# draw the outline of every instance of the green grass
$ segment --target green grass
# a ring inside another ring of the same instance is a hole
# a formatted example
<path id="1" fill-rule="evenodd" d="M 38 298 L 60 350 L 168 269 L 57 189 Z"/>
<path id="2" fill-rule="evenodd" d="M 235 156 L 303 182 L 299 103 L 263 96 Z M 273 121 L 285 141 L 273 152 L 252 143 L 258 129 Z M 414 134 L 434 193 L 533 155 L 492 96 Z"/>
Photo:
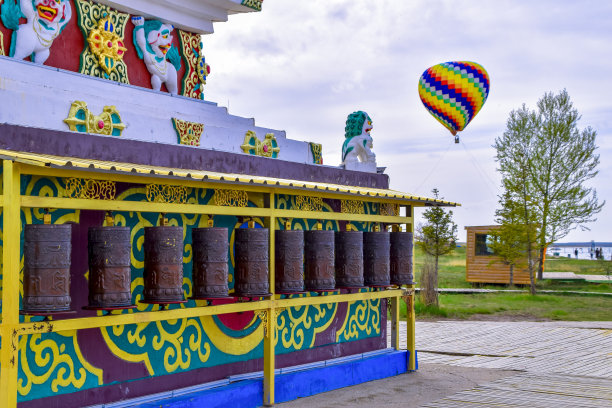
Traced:
<path id="1" fill-rule="evenodd" d="M 600 320 L 612 320 L 612 296 L 597 295 L 539 294 L 533 296 L 527 293 L 492 293 L 488 294 L 440 294 L 440 307 L 424 306 L 417 297 L 415 309 L 418 318 L 480 319 L 487 318 L 492 319 L 530 320 L 534 319 L 549 320 L 566 320 L 570 321 L 581 320 L 595 321 Z M 465 281 L 465 246 L 439 259 L 439 288 L 470 288 L 475 286 Z M 569 271 L 579 274 L 605 274 L 607 268 L 612 267 L 612 262 L 569 259 L 565 258 L 551 258 L 546 260 L 545 270 L 554 271 Z M 612 283 L 562 282 L 545 280 L 537 282 L 537 290 L 551 290 L 589 292 L 603 292 L 612 293 Z M 415 248 L 415 262 L 416 280 L 419 281 L 419 271 L 424 259 L 423 253 Z M 476 287 L 494 289 L 508 289 L 507 285 L 485 284 Z M 514 289 L 523 289 L 528 290 L 528 286 L 515 286 Z M 402 303 L 402 315 L 405 316 L 405 305 Z"/>
<path id="2" fill-rule="evenodd" d="M 507 289 L 508 285 L 490 284 L 475 284 L 465 281 L 465 261 L 466 251 L 465 247 L 460 247 L 450 254 L 440 257 L 438 279 L 440 288 L 467 288 L 476 287 L 492 289 Z M 545 271 L 573 272 L 577 274 L 606 274 L 606 268 L 612 268 L 612 261 L 579 260 L 563 258 L 546 259 Z M 574 281 L 564 282 L 545 280 L 536 282 L 537 289 L 546 290 L 612 292 L 612 283 L 592 283 L 581 281 Z M 415 278 L 418 283 L 420 270 L 424 260 L 424 253 L 415 247 Z M 528 286 L 517 286 L 513 289 L 528 289 Z"/>

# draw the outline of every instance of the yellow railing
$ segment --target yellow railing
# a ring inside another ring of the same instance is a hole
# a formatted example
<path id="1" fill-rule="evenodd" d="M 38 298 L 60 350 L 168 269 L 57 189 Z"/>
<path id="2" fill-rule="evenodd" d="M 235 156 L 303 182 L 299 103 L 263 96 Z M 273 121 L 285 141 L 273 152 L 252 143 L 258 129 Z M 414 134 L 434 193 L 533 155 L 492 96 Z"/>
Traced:
<path id="1" fill-rule="evenodd" d="M 407 216 L 393 216 L 314 211 L 282 210 L 274 208 L 276 194 L 295 194 L 296 190 L 266 185 L 236 186 L 247 191 L 267 195 L 267 204 L 264 208 L 147 202 L 138 202 L 50 197 L 21 196 L 20 179 L 21 174 L 31 175 L 67 177 L 84 177 L 92 179 L 144 184 L 152 182 L 170 185 L 203 188 L 227 188 L 228 184 L 198 182 L 187 179 L 167 179 L 142 175 L 131 175 L 115 173 L 96 173 L 78 170 L 47 168 L 3 160 L 3 176 L 4 190 L 0 196 L 0 204 L 3 209 L 3 241 L 2 312 L 0 326 L 1 345 L 0 356 L 0 407 L 16 407 L 19 358 L 19 337 L 39 333 L 57 332 L 206 316 L 248 311 L 263 311 L 264 334 L 264 405 L 274 405 L 275 340 L 277 311 L 290 307 L 389 298 L 392 323 L 391 335 L 393 348 L 399 349 L 399 334 L 400 299 L 404 298 L 408 305 L 407 339 L 410 355 L 409 370 L 415 370 L 414 351 L 414 334 L 413 287 L 380 291 L 282 299 L 277 294 L 260 301 L 176 309 L 37 322 L 19 323 L 19 302 L 20 284 L 19 280 L 20 256 L 21 208 L 48 208 L 200 214 L 260 217 L 270 231 L 269 260 L 269 270 L 274 271 L 275 249 L 274 232 L 278 218 L 294 218 L 364 222 L 377 222 L 389 224 L 404 224 L 409 232 L 413 227 L 412 210 L 407 211 Z M 365 197 L 363 201 L 404 205 L 410 205 L 404 200 L 395 200 L 387 198 Z M 343 199 L 347 195 L 304 191 L 305 195 L 327 198 Z M 274 273 L 270 273 L 270 289 L 274 289 Z"/>

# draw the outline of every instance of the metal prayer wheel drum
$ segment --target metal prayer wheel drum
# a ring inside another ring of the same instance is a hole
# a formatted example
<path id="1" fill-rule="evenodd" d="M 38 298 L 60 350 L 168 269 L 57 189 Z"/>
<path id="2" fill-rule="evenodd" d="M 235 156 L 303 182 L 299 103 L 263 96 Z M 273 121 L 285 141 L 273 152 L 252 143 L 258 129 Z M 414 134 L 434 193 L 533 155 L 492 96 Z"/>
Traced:
<path id="1" fill-rule="evenodd" d="M 172 226 L 160 226 L 156 227 L 144 227 L 144 290 L 143 295 L 144 301 L 156 303 L 171 302 L 183 302 L 183 228 Z"/>
<path id="2" fill-rule="evenodd" d="M 228 228 L 210 228 L 197 228 L 192 230 L 193 262 L 193 296 L 196 298 L 228 297 Z"/>
<path id="3" fill-rule="evenodd" d="M 276 292 L 282 292 L 286 293 L 297 292 L 302 292 L 304 289 L 304 234 L 302 230 L 277 230 L 275 233 L 275 286 Z"/>
<path id="4" fill-rule="evenodd" d="M 364 286 L 363 237 L 363 232 L 359 231 L 340 231 L 335 233 L 335 258 L 336 280 L 336 287 L 342 287 L 355 288 Z"/>
<path id="5" fill-rule="evenodd" d="M 413 232 L 390 232 L 390 265 L 391 283 L 396 285 L 413 284 Z"/>
<path id="6" fill-rule="evenodd" d="M 314 291 L 335 289 L 336 284 L 335 279 L 335 255 L 334 257 L 335 246 L 334 231 L 313 230 L 305 232 L 305 286 L 307 290 Z"/>
<path id="7" fill-rule="evenodd" d="M 390 286 L 390 233 L 385 231 L 379 232 L 364 232 L 364 277 L 365 285 L 370 286 Z"/>
<path id="8" fill-rule="evenodd" d="M 89 292 L 89 307 L 106 308 L 131 306 L 131 258 L 130 227 L 110 226 L 108 227 L 90 227 L 88 231 Z"/>
<path id="9" fill-rule="evenodd" d="M 45 312 L 60 312 L 69 310 L 71 301 L 70 291 L 71 239 L 71 225 L 26 225 L 24 233 L 25 240 L 24 247 L 24 254 L 23 311 L 40 313 Z"/>
<path id="10" fill-rule="evenodd" d="M 236 263 L 234 273 L 234 277 L 235 283 L 234 287 L 236 296 L 261 296 L 269 294 L 269 230 L 264 228 L 240 228 L 235 230 L 235 255 Z"/>

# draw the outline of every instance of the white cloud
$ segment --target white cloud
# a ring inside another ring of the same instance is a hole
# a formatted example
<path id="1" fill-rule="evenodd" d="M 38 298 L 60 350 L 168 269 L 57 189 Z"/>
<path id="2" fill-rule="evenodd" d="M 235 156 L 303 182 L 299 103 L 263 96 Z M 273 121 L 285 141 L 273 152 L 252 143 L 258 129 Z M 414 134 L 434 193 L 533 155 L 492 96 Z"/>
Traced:
<path id="1" fill-rule="evenodd" d="M 612 3 L 597 1 L 498 1 L 492 2 L 460 0 L 435 1 L 310 0 L 306 1 L 265 0 L 262 13 L 231 16 L 229 22 L 215 25 L 216 33 L 204 39 L 206 57 L 213 70 L 206 88 L 207 99 L 229 106 L 231 113 L 254 118 L 259 125 L 286 130 L 289 138 L 323 143 L 325 164 L 339 164 L 345 116 L 358 109 L 367 111 L 374 120 L 373 136 L 379 165 L 387 167 L 393 188 L 425 196 L 436 186 L 446 199 L 462 203 L 454 212 L 462 237 L 464 225 L 492 224 L 499 182 L 492 146 L 495 137 L 502 135 L 509 112 L 524 103 L 533 108 L 544 92 L 567 89 L 582 117 L 580 126 L 591 126 L 598 131 L 601 160 L 600 174 L 593 183 L 600 197 L 609 201 L 590 233 L 574 232 L 567 240 L 612 240 L 612 188 L 607 181 L 612 174 L 612 87 Z M 424 110 L 417 94 L 417 80 L 428 66 L 451 60 L 469 60 L 478 62 L 486 68 L 491 78 L 491 93 L 483 109 L 461 135 L 463 145 L 455 145 L 450 134 Z"/>

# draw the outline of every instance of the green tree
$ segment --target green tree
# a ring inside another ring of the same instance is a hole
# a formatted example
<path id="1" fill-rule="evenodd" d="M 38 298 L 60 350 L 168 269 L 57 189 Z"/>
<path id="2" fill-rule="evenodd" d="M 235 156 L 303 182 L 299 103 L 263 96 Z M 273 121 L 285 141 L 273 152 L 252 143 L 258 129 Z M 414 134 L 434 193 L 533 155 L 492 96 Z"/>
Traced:
<path id="1" fill-rule="evenodd" d="M 533 229 L 535 222 L 531 220 L 525 224 L 521 203 L 511 196 L 510 191 L 506 191 L 500 198 L 500 208 L 495 211 L 496 221 L 500 226 L 489 234 L 491 238 L 489 245 L 495 254 L 501 258 L 501 262 L 510 267 L 509 285 L 513 286 L 514 271 L 515 267 L 524 267 L 528 266 L 527 257 L 529 255 L 526 250 L 529 239 L 535 236 Z M 532 293 L 535 293 L 534 269 L 533 266 L 529 269 L 530 273 L 530 281 Z"/>
<path id="2" fill-rule="evenodd" d="M 457 225 L 452 221 L 453 211 L 446 211 L 442 208 L 437 206 L 433 206 L 424 211 L 423 216 L 425 220 L 425 224 L 421 224 L 417 227 L 416 236 L 416 243 L 433 261 L 433 267 L 431 270 L 430 283 L 426 286 L 435 292 L 434 296 L 426 296 L 426 298 L 435 299 L 432 303 L 439 304 L 437 292 L 438 282 L 439 257 L 453 251 L 456 247 L 457 235 Z M 432 191 L 436 199 L 440 198 L 438 190 L 434 188 Z M 428 271 L 429 267 L 424 269 Z"/>
<path id="3" fill-rule="evenodd" d="M 589 127 L 582 130 L 578 129 L 579 113 L 574 107 L 567 91 L 563 90 L 559 94 L 547 93 L 537 102 L 537 110 L 531 111 L 523 105 L 520 109 L 511 112 L 503 136 L 496 138 L 494 145 L 503 187 L 522 208 L 522 219 L 534 235 L 528 239 L 526 251 L 531 253 L 531 246 L 535 245 L 537 252 L 535 258 L 527 254 L 530 269 L 534 260 L 538 262 L 538 278 L 542 279 L 544 255 L 547 246 L 561 239 L 574 229 L 588 229 L 586 224 L 596 221 L 595 215 L 600 212 L 605 202 L 599 203 L 595 189 L 588 186 L 588 182 L 598 174 L 599 157 L 596 153 L 596 131 Z"/>

